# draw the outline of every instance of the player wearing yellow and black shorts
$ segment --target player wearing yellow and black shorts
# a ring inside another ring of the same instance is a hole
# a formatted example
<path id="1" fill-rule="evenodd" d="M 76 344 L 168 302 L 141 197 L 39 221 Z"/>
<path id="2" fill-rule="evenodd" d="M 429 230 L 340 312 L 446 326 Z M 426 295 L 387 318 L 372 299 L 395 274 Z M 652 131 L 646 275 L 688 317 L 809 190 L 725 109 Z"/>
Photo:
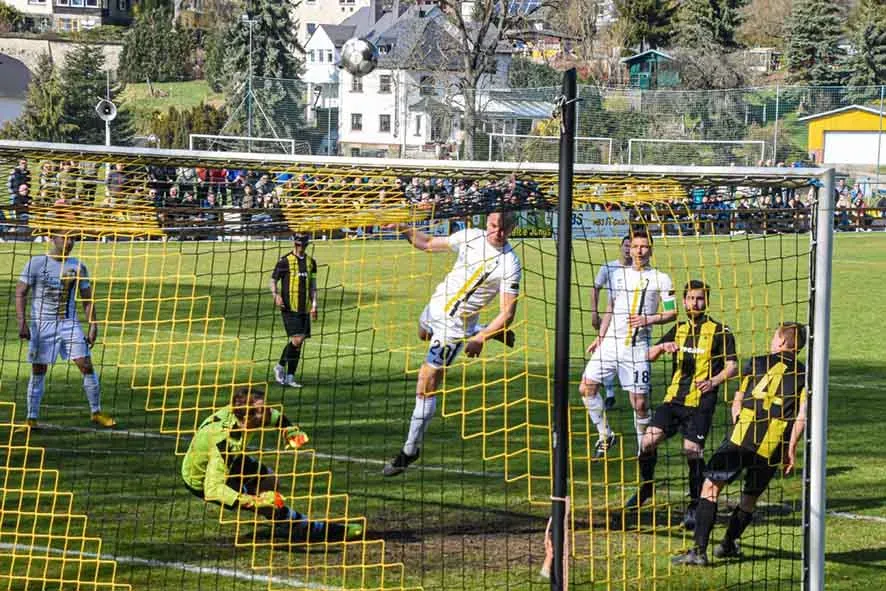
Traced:
<path id="1" fill-rule="evenodd" d="M 648 352 L 648 360 L 653 361 L 665 352 L 672 353 L 673 371 L 663 402 L 656 410 L 643 438 L 638 460 L 641 480 L 640 490 L 627 501 L 626 509 L 636 509 L 652 496 L 658 445 L 679 432 L 684 437 L 683 449 L 688 464 L 690 502 L 684 517 L 684 526 L 690 530 L 696 525 L 694 516 L 703 480 L 704 464 L 703 454 L 704 444 L 712 423 L 719 385 L 737 374 L 738 366 L 734 337 L 727 326 L 713 319 L 706 312 L 711 289 L 700 280 L 690 280 L 683 288 L 683 306 L 688 318 L 672 327 Z"/>
<path id="2" fill-rule="evenodd" d="M 783 465 L 785 474 L 792 472 L 796 459 L 796 448 L 806 424 L 806 371 L 804 365 L 796 360 L 797 353 L 804 347 L 806 341 L 805 326 L 787 321 L 777 328 L 770 344 L 770 354 L 752 358 L 743 367 L 743 378 L 732 404 L 733 428 L 709 462 L 696 514 L 695 547 L 673 558 L 675 564 L 702 566 L 708 564 L 707 547 L 716 516 L 717 499 L 722 488 L 745 472 L 741 501 L 731 514 L 723 541 L 713 550 L 717 558 L 739 556 L 737 541 L 751 521 L 757 501 L 775 475 L 779 465 Z"/>
<path id="3" fill-rule="evenodd" d="M 317 318 L 317 294 L 316 281 L 317 265 L 315 260 L 305 253 L 309 240 L 306 234 L 294 234 L 292 251 L 279 259 L 271 276 L 270 287 L 276 307 L 280 308 L 285 330 L 289 339 L 274 370 L 276 381 L 282 385 L 293 387 L 301 387 L 294 377 L 301 354 L 303 343 L 311 334 L 311 320 Z"/>

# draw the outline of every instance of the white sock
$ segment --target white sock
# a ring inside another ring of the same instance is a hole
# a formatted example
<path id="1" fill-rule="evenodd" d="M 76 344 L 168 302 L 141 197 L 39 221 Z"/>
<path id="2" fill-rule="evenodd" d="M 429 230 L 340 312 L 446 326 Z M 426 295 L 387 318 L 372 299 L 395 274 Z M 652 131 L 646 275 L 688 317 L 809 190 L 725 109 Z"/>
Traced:
<path id="1" fill-rule="evenodd" d="M 100 386 L 98 378 L 94 372 L 83 376 L 83 387 L 89 403 L 90 409 L 92 413 L 100 412 L 101 408 L 100 395 Z"/>
<path id="2" fill-rule="evenodd" d="M 403 448 L 404 453 L 408 455 L 415 455 L 420 448 L 425 433 L 435 413 L 437 404 L 436 397 L 426 397 L 416 396 L 416 404 L 412 414 L 408 436 Z"/>
<path id="3" fill-rule="evenodd" d="M 638 450 L 642 449 L 642 443 L 643 437 L 648 426 L 650 422 L 650 417 L 647 413 L 647 416 L 643 418 L 639 418 L 635 410 L 634 412 L 634 422 L 637 435 L 638 445 Z M 638 453 L 639 456 L 639 450 Z"/>
<path id="4" fill-rule="evenodd" d="M 592 421 L 596 427 L 601 438 L 608 438 L 611 434 L 611 430 L 606 419 L 604 412 L 603 399 L 598 395 L 592 396 L 583 396 L 582 399 Z"/>
<path id="5" fill-rule="evenodd" d="M 28 382 L 27 395 L 27 418 L 32 419 L 38 419 L 40 407 L 44 391 L 45 374 L 34 374 L 32 373 Z"/>

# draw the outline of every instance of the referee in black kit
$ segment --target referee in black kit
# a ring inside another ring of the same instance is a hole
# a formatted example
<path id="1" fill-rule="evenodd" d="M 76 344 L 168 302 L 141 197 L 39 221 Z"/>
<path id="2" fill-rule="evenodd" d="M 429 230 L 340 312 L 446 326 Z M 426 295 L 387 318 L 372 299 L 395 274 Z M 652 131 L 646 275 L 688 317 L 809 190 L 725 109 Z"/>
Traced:
<path id="1" fill-rule="evenodd" d="M 658 445 L 679 432 L 684 437 L 683 450 L 688 463 L 690 503 L 684 516 L 683 525 L 688 530 L 694 529 L 696 509 L 701 491 L 705 466 L 703 456 L 704 444 L 710 430 L 720 385 L 737 374 L 738 366 L 734 337 L 727 326 L 709 317 L 706 312 L 711 289 L 700 280 L 690 280 L 683 288 L 683 303 L 688 319 L 675 325 L 649 350 L 648 359 L 652 362 L 665 352 L 672 353 L 673 373 L 662 404 L 658 406 L 644 435 L 639 456 L 641 488 L 627 501 L 625 510 L 635 510 L 652 497 Z M 613 522 L 616 528 L 622 526 L 617 514 Z"/>
<path id="2" fill-rule="evenodd" d="M 280 308 L 283 322 L 289 341 L 283 351 L 274 371 L 276 381 L 282 385 L 298 388 L 302 385 L 296 381 L 295 375 L 304 341 L 311 336 L 311 320 L 317 318 L 317 292 L 316 281 L 317 265 L 315 260 L 306 253 L 309 237 L 305 234 L 297 233 L 293 235 L 293 246 L 291 251 L 279 259 L 271 276 L 270 287 L 276 307 Z"/>

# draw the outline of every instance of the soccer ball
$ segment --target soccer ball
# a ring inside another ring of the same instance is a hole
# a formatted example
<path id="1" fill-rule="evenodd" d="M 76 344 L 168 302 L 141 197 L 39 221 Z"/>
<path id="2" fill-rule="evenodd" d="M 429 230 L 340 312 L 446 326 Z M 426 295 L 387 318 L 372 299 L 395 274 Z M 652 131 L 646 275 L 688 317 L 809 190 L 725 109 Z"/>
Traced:
<path id="1" fill-rule="evenodd" d="M 361 77 L 373 71 L 377 65 L 378 61 L 378 51 L 374 44 L 364 38 L 355 38 L 350 39 L 344 43 L 341 52 L 341 57 L 339 66 L 347 71 L 352 75 L 356 77 Z"/>

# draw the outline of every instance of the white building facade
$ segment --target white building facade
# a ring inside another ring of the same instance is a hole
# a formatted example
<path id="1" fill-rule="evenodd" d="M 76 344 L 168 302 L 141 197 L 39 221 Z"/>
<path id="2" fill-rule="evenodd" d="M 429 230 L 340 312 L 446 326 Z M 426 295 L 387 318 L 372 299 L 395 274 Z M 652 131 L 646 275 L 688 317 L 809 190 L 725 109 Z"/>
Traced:
<path id="1" fill-rule="evenodd" d="M 132 20 L 132 0 L 5 0 L 7 4 L 16 9 L 33 22 L 33 26 L 39 30 L 51 30 L 67 32 L 86 30 L 102 25 L 126 25 Z"/>

